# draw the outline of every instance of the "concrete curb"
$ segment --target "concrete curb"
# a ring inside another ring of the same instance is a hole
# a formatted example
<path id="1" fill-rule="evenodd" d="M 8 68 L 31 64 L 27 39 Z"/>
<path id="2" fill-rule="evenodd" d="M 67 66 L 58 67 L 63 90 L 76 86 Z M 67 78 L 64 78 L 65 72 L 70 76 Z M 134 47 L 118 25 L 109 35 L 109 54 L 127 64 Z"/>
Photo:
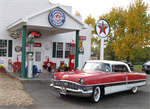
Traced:
<path id="1" fill-rule="evenodd" d="M 22 78 L 18 76 L 20 75 L 15 75 L 15 74 L 11 72 L 10 74 L 10 72 L 8 73 L 7 74 L 21 81 L 51 81 L 51 78 L 50 77 L 45 79 L 43 78 Z"/>

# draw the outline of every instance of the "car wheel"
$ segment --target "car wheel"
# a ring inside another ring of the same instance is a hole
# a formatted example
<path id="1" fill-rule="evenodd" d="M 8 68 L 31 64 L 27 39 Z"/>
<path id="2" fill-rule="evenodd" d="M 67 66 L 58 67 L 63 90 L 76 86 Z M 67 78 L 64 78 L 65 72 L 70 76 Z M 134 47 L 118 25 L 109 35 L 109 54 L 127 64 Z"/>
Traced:
<path id="1" fill-rule="evenodd" d="M 131 91 L 134 95 L 138 90 L 138 87 L 133 87 L 131 90 Z"/>
<path id="2" fill-rule="evenodd" d="M 67 96 L 61 93 L 59 93 L 60 98 L 61 97 L 64 97 Z"/>
<path id="3" fill-rule="evenodd" d="M 100 87 L 98 86 L 96 87 L 94 87 L 93 90 L 92 99 L 91 97 L 92 102 L 97 103 L 98 103 L 101 98 L 102 94 L 102 91 Z"/>

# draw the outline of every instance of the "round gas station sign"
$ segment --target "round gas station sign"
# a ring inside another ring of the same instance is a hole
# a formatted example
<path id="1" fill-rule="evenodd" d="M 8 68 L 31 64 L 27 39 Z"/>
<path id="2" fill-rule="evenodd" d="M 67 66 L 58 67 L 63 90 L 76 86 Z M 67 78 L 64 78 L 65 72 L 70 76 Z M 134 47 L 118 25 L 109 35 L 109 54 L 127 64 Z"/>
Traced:
<path id="1" fill-rule="evenodd" d="M 54 8 L 56 9 L 51 10 L 48 16 L 49 23 L 53 26 L 55 27 L 59 27 L 63 25 L 65 22 L 65 14 L 63 10 L 59 8 Z"/>
<path id="2" fill-rule="evenodd" d="M 102 19 L 103 20 L 98 20 L 98 22 L 96 24 L 96 31 L 97 35 L 101 38 L 105 38 L 109 35 L 110 31 L 110 27 L 108 22 L 107 21 Z"/>

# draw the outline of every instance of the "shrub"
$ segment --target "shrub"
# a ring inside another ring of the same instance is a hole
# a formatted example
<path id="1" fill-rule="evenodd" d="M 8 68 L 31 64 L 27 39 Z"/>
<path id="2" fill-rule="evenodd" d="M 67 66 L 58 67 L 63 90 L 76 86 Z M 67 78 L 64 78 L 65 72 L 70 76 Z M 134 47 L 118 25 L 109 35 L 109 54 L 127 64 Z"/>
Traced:
<path id="1" fill-rule="evenodd" d="M 0 69 L 4 69 L 6 68 L 2 65 L 0 65 Z"/>

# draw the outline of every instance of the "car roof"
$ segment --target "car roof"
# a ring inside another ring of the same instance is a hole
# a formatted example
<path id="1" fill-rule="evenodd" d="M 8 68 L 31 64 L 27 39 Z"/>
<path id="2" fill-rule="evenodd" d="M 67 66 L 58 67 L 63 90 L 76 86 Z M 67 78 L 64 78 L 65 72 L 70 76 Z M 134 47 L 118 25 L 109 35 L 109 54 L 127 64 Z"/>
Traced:
<path id="1" fill-rule="evenodd" d="M 131 71 L 129 67 L 128 64 L 124 63 L 125 62 L 118 61 L 106 60 L 89 60 L 85 62 L 97 62 L 106 63 L 112 65 L 125 65 L 128 69 L 130 73 Z"/>
<path id="2" fill-rule="evenodd" d="M 128 65 L 126 63 L 119 61 L 106 60 L 89 60 L 85 62 L 98 62 L 107 63 L 113 65 L 119 64 L 126 65 Z"/>
<path id="3" fill-rule="evenodd" d="M 145 65 L 149 65 L 150 63 L 150 61 L 148 61 L 143 64 Z"/>

